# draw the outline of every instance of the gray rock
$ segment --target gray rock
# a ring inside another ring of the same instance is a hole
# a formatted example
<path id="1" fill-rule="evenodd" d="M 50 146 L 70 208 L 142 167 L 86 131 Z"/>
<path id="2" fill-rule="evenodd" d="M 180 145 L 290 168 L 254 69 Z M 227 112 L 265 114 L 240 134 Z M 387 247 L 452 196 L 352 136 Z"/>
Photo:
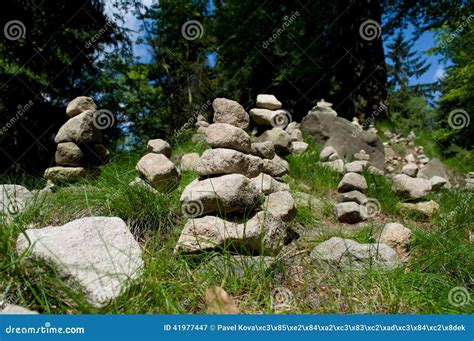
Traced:
<path id="1" fill-rule="evenodd" d="M 257 94 L 256 106 L 260 108 L 268 109 L 273 110 L 279 109 L 282 107 L 282 103 L 279 101 L 277 99 L 274 95 L 268 94 L 259 94 L 258 96 Z"/>
<path id="2" fill-rule="evenodd" d="M 300 129 L 294 129 L 290 131 L 286 131 L 289 133 L 291 141 L 296 142 L 302 142 L 304 141 L 303 136 L 303 134 Z"/>
<path id="3" fill-rule="evenodd" d="M 248 114 L 245 110 L 238 102 L 224 98 L 216 98 L 212 104 L 214 111 L 214 119 L 213 119 L 215 123 L 227 123 L 243 129 L 248 128 L 250 119 Z"/>
<path id="4" fill-rule="evenodd" d="M 95 116 L 96 111 L 92 110 L 87 110 L 78 115 L 73 117 L 66 122 L 59 130 L 54 140 L 57 144 L 65 142 L 73 142 L 77 144 L 84 143 L 102 143 L 102 135 L 100 130 L 96 127 L 95 122 L 96 118 Z"/>
<path id="5" fill-rule="evenodd" d="M 304 142 L 294 141 L 292 142 L 293 148 L 293 153 L 296 154 L 301 154 L 305 152 L 309 145 L 306 143 Z"/>
<path id="6" fill-rule="evenodd" d="M 428 218 L 432 216 L 439 211 L 439 204 L 436 202 L 432 200 L 428 201 L 427 201 L 415 203 L 404 203 L 400 204 L 400 209 L 403 211 L 411 211 L 416 213 L 424 217 L 428 217 Z"/>
<path id="7" fill-rule="evenodd" d="M 242 129 L 229 124 L 223 123 L 214 123 L 207 128 L 206 132 L 206 136 L 205 141 L 209 144 L 214 148 L 227 148 L 236 150 L 245 153 L 249 153 L 251 148 L 250 139 L 249 135 Z"/>
<path id="8" fill-rule="evenodd" d="M 427 180 L 420 178 L 413 178 L 408 176 L 404 174 L 396 174 L 392 179 L 393 182 L 392 185 L 393 190 L 398 193 L 410 197 L 408 198 L 415 199 L 420 198 L 430 193 L 431 189 L 431 183 Z"/>
<path id="9" fill-rule="evenodd" d="M 62 278 L 68 283 L 69 287 L 80 287 L 91 305 L 98 307 L 106 306 L 110 301 L 119 296 L 127 286 L 129 280 L 136 278 L 143 266 L 140 247 L 133 237 L 124 221 L 116 217 L 87 217 L 72 221 L 62 226 L 50 226 L 39 229 L 29 229 L 19 236 L 17 243 L 17 251 L 19 255 L 29 249 L 27 257 L 43 261 L 54 265 Z"/>
<path id="10" fill-rule="evenodd" d="M 266 131 L 255 139 L 255 142 L 260 142 L 269 141 L 273 142 L 276 152 L 282 155 L 286 155 L 291 154 L 293 150 L 291 138 L 287 132 L 280 128 L 277 127 Z"/>
<path id="11" fill-rule="evenodd" d="M 276 154 L 272 160 L 264 159 L 262 161 L 262 172 L 270 175 L 274 177 L 279 177 L 283 176 L 289 172 L 289 166 L 288 162 L 277 155 Z"/>
<path id="12" fill-rule="evenodd" d="M 444 178 L 439 176 L 434 176 L 429 180 L 432 187 L 432 190 L 435 190 L 440 189 L 446 186 L 448 183 L 447 179 Z"/>
<path id="13" fill-rule="evenodd" d="M 271 176 L 265 173 L 261 173 L 256 177 L 250 179 L 257 189 L 263 194 L 270 194 L 275 192 L 284 191 L 289 191 L 289 187 L 286 183 L 278 181 Z"/>
<path id="14" fill-rule="evenodd" d="M 354 268 L 359 269 L 368 266 L 373 266 L 390 269 L 399 266 L 401 263 L 400 258 L 394 250 L 385 244 L 381 243 L 375 244 L 361 244 L 349 239 L 345 239 L 337 237 L 333 237 L 315 247 L 311 254 L 311 258 L 318 262 L 328 263 L 343 268 Z"/>
<path id="15" fill-rule="evenodd" d="M 288 125 L 290 118 L 290 113 L 286 110 L 282 109 L 276 110 L 272 110 L 257 108 L 252 108 L 249 113 L 251 119 L 257 126 L 270 126 L 284 128 Z"/>
<path id="16" fill-rule="evenodd" d="M 93 176 L 97 176 L 101 173 L 99 169 L 88 169 L 81 167 L 72 167 L 54 166 L 56 167 L 51 167 L 45 170 L 44 177 L 48 180 L 52 181 L 54 183 L 71 183 L 79 181 L 83 179 L 88 175 Z"/>
<path id="17" fill-rule="evenodd" d="M 161 154 L 165 155 L 168 159 L 171 155 L 171 147 L 168 142 L 165 141 L 161 139 L 153 139 L 148 141 L 147 146 L 147 150 L 152 153 Z"/>
<path id="18" fill-rule="evenodd" d="M 249 177 L 254 177 L 261 173 L 263 168 L 263 162 L 261 158 L 243 153 L 232 149 L 217 148 L 215 149 L 209 149 L 204 152 L 197 163 L 196 170 L 200 176 L 204 176 L 228 174 L 242 174 Z"/>
<path id="19" fill-rule="evenodd" d="M 446 167 L 439 159 L 435 158 L 431 160 L 424 166 L 424 167 L 420 169 L 417 176 L 424 179 L 428 180 L 435 176 L 438 176 L 449 180 L 448 171 Z"/>
<path id="20" fill-rule="evenodd" d="M 181 171 L 196 171 L 198 162 L 199 162 L 200 156 L 198 153 L 187 153 L 182 156 L 180 160 L 180 167 Z"/>
<path id="21" fill-rule="evenodd" d="M 79 147 L 75 143 L 71 142 L 67 142 L 63 143 L 59 143 L 56 150 L 55 157 L 56 164 L 63 166 L 81 166 L 83 161 L 83 153 Z"/>
<path id="22" fill-rule="evenodd" d="M 407 163 L 406 165 L 402 167 L 401 172 L 403 174 L 407 175 L 411 177 L 416 177 L 416 176 L 418 172 L 418 166 L 414 163 Z"/>
<path id="23" fill-rule="evenodd" d="M 4 308 L 0 310 L 0 315 L 29 315 L 40 314 L 36 311 L 33 311 L 24 307 L 16 305 L 8 304 L 4 307 Z"/>
<path id="24" fill-rule="evenodd" d="M 352 224 L 358 223 L 367 219 L 368 215 L 367 209 L 365 206 L 357 204 L 356 202 L 344 202 L 336 204 L 335 209 L 336 216 L 339 222 L 345 223 Z"/>
<path id="25" fill-rule="evenodd" d="M 250 154 L 257 156 L 263 159 L 273 159 L 275 155 L 275 148 L 273 144 L 273 142 L 269 141 L 264 141 L 266 142 L 252 143 L 251 146 Z"/>
<path id="26" fill-rule="evenodd" d="M 262 255 L 273 256 L 279 253 L 283 246 L 286 233 L 281 220 L 272 216 L 272 215 L 262 211 L 257 213 L 245 223 L 235 223 L 213 216 L 207 216 L 200 218 L 188 220 L 180 236 L 175 249 L 176 251 L 193 252 L 216 249 L 231 245 L 239 250 L 241 254 L 245 252 Z"/>
<path id="27" fill-rule="evenodd" d="M 351 191 L 339 194 L 338 198 L 338 202 L 340 203 L 345 202 L 355 202 L 360 205 L 365 205 L 368 201 L 367 197 L 362 193 L 358 191 L 354 190 L 355 191 Z"/>
<path id="28" fill-rule="evenodd" d="M 333 155 L 337 155 L 337 152 L 335 148 L 331 146 L 325 146 L 321 151 L 319 156 L 321 162 L 329 161 L 329 158 Z"/>
<path id="29" fill-rule="evenodd" d="M 78 115 L 85 111 L 90 110 L 96 111 L 97 107 L 92 98 L 84 96 L 79 96 L 74 99 L 70 102 L 69 103 L 66 109 L 66 113 L 69 117 L 73 117 Z"/>
<path id="30" fill-rule="evenodd" d="M 380 236 L 379 242 L 387 245 L 392 248 L 403 258 L 407 256 L 409 250 L 411 234 L 411 230 L 399 223 L 389 223 L 384 226 Z"/>
<path id="31" fill-rule="evenodd" d="M 338 192 L 343 193 L 341 192 L 346 192 L 355 190 L 359 191 L 363 191 L 367 189 L 367 183 L 364 177 L 357 173 L 352 173 L 346 173 L 341 180 L 338 186 Z"/>
<path id="32" fill-rule="evenodd" d="M 250 210 L 256 207 L 260 193 L 251 180 L 243 175 L 237 174 L 231 174 L 218 177 L 206 179 L 201 181 L 197 180 L 190 183 L 184 190 L 181 196 L 180 201 L 182 205 L 183 212 L 190 217 L 194 217 L 201 216 L 208 213 L 214 213 L 223 214 Z"/>
<path id="33" fill-rule="evenodd" d="M 345 164 L 346 170 L 347 172 L 351 172 L 361 174 L 366 167 L 368 166 L 368 162 L 366 161 L 358 160 Z"/>
<path id="34" fill-rule="evenodd" d="M 140 159 L 136 166 L 136 170 L 146 179 L 151 186 L 161 191 L 170 191 L 174 189 L 179 185 L 180 179 L 180 172 L 172 162 L 163 154 L 148 153 Z"/>
<path id="35" fill-rule="evenodd" d="M 359 129 L 346 119 L 314 110 L 312 110 L 303 120 L 301 124 L 301 130 L 312 136 L 316 142 L 323 143 L 327 146 L 333 146 L 336 150 L 340 157 L 347 161 L 351 161 L 354 154 L 363 149 L 370 155 L 371 163 L 379 169 L 384 169 L 384 163 L 385 159 L 383 143 L 377 135 Z"/>
<path id="36" fill-rule="evenodd" d="M 272 193 L 266 197 L 265 202 L 263 206 L 265 210 L 274 216 L 279 218 L 287 222 L 293 220 L 296 214 L 296 208 L 294 199 L 288 191 L 280 191 Z"/>
<path id="37" fill-rule="evenodd" d="M 33 198 L 33 194 L 29 190 L 24 187 L 20 185 L 10 184 L 0 185 L 0 218 L 1 216 L 5 217 L 7 222 L 10 222 L 14 216 L 20 213 L 29 203 Z"/>

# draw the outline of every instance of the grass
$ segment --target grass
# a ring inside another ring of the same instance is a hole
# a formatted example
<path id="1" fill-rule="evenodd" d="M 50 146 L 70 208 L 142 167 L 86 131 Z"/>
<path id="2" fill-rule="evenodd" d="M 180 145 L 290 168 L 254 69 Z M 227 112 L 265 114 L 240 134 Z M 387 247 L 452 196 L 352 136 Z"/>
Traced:
<path id="1" fill-rule="evenodd" d="M 179 197 L 185 186 L 197 176 L 192 172 L 183 172 L 180 187 L 171 193 L 156 194 L 142 188 L 132 188 L 127 185 L 136 175 L 134 168 L 140 155 L 117 155 L 103 170 L 99 179 L 87 179 L 77 184 L 58 188 L 54 193 L 37 202 L 0 229 L 0 293 L 5 292 L 7 301 L 25 306 L 43 313 L 95 313 L 108 314 L 167 313 L 206 313 L 205 290 L 215 286 L 222 286 L 237 303 L 242 313 L 276 313 L 271 304 L 272 289 L 283 287 L 290 289 L 294 296 L 293 313 L 473 313 L 474 301 L 461 306 L 453 306 L 448 299 L 450 290 L 459 286 L 473 292 L 474 250 L 468 236 L 474 221 L 472 193 L 457 190 L 438 192 L 430 196 L 440 204 L 440 212 L 428 222 L 405 216 L 395 208 L 402 199 L 393 193 L 389 182 L 383 177 L 366 174 L 368 185 L 367 195 L 379 200 L 383 213 L 360 229 L 346 229 L 345 236 L 364 243 L 375 242 L 377 233 L 387 221 L 400 221 L 412 230 L 411 259 L 400 268 L 389 272 L 370 267 L 364 271 L 342 271 L 332 268 L 322 270 L 314 265 L 308 255 L 316 244 L 333 236 L 343 236 L 339 230 L 331 230 L 308 239 L 302 237 L 286 247 L 282 254 L 288 255 L 295 249 L 298 257 L 282 256 L 269 268 L 261 264 L 238 275 L 209 269 L 208 265 L 214 253 L 208 252 L 197 255 L 174 254 L 173 250 L 185 222 L 179 203 Z M 89 306 L 83 296 L 65 285 L 52 268 L 36 270 L 27 265 L 15 251 L 15 242 L 19 234 L 31 224 L 37 227 L 60 225 L 75 219 L 92 215 L 118 216 L 125 221 L 143 248 L 145 267 L 143 274 L 116 300 L 108 306 L 100 309 Z M 289 157 L 290 175 L 286 177 L 293 193 L 305 192 L 322 201 L 321 205 L 300 208 L 290 227 L 315 233 L 330 225 L 337 225 L 332 212 L 336 186 L 342 176 L 317 165 L 319 152 L 318 147 L 312 144 L 306 154 Z M 188 143 L 177 146 L 175 154 L 193 151 L 196 144 Z M 44 182 L 40 179 L 30 179 L 27 185 L 39 188 Z M 229 259 L 231 252 L 224 249 L 223 258 Z M 19 179 L 4 179 L 2 183 L 8 183 Z"/>

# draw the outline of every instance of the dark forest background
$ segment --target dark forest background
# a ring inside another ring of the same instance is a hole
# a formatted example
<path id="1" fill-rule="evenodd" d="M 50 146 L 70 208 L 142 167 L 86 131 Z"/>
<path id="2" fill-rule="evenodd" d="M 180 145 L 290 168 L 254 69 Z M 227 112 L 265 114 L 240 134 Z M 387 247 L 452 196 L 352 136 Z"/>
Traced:
<path id="1" fill-rule="evenodd" d="M 65 107 L 75 96 L 86 95 L 94 98 L 99 108 L 112 110 L 117 124 L 106 132 L 108 146 L 114 150 L 134 150 L 151 138 L 175 139 L 177 131 L 199 112 L 211 112 L 210 102 L 216 97 L 231 97 L 249 109 L 258 93 L 274 93 L 299 122 L 321 97 L 332 102 L 339 115 L 350 119 L 356 115 L 363 122 L 379 107 L 386 103 L 388 108 L 376 119 L 404 132 L 414 129 L 426 129 L 446 157 L 461 155 L 472 149 L 474 123 L 461 130 L 452 129 L 447 122 L 449 112 L 460 109 L 468 113 L 474 112 L 474 53 L 473 6 L 469 1 L 423 0 L 418 1 L 394 0 L 276 1 L 220 0 L 208 1 L 162 0 L 150 7 L 144 7 L 139 0 L 114 0 L 115 12 L 134 12 L 142 22 L 143 39 L 135 43 L 119 14 L 107 13 L 104 0 L 7 0 L 0 14 L 1 26 L 14 19 L 23 22 L 26 32 L 20 39 L 10 40 L 3 35 L 0 41 L 0 131 L 0 167 L 2 172 L 40 174 L 53 163 L 55 147 L 53 141 L 54 134 L 66 120 Z M 408 79 L 423 73 L 428 65 L 403 33 L 408 25 L 414 25 L 416 35 L 430 30 L 438 36 L 437 47 L 432 51 L 450 62 L 445 77 L 436 83 L 411 86 Z M 360 26 L 368 20 L 380 23 L 381 29 L 373 40 L 361 37 Z M 144 64 L 132 54 L 134 43 L 146 44 L 151 49 L 151 61 Z M 182 26 L 191 19 L 203 26 L 196 39 L 184 39 Z M 386 50 L 382 42 L 389 37 L 394 38 Z"/>

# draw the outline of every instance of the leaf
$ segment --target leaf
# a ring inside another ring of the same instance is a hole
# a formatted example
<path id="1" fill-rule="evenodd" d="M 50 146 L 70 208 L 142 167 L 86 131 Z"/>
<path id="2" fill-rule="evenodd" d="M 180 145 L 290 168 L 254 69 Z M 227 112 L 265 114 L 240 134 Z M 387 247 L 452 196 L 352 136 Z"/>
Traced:
<path id="1" fill-rule="evenodd" d="M 205 299 L 207 304 L 208 310 L 208 314 L 238 314 L 240 313 L 236 303 L 227 293 L 223 288 L 219 287 L 212 288 L 206 288 Z"/>

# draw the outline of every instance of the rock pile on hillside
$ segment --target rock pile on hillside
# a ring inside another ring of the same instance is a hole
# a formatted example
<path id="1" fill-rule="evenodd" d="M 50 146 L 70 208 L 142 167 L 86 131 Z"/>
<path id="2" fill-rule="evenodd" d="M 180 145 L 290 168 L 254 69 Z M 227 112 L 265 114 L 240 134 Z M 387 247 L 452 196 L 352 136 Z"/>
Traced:
<path id="1" fill-rule="evenodd" d="M 179 170 L 169 158 L 171 155 L 171 148 L 167 141 L 159 139 L 153 139 L 148 141 L 147 148 L 149 152 L 140 159 L 136 165 L 136 169 L 139 173 L 141 177 L 135 178 L 131 183 L 131 185 L 139 185 L 157 190 L 163 192 L 167 192 L 173 190 L 178 187 L 181 175 Z"/>
<path id="2" fill-rule="evenodd" d="M 214 115 L 214 123 L 206 128 L 205 141 L 213 147 L 205 151 L 196 163 L 196 170 L 200 178 L 193 181 L 185 188 L 180 199 L 183 213 L 189 218 L 185 225 L 175 249 L 187 252 L 195 252 L 200 250 L 220 248 L 231 245 L 241 253 L 272 255 L 277 254 L 283 246 L 286 235 L 285 221 L 291 220 L 295 214 L 295 203 L 289 191 L 288 185 L 274 178 L 285 175 L 288 171 L 288 163 L 276 154 L 274 144 L 270 141 L 252 143 L 249 135 L 244 129 L 248 128 L 250 119 L 248 113 L 237 102 L 223 98 L 218 98 L 213 101 Z"/>
<path id="3" fill-rule="evenodd" d="M 102 144 L 102 134 L 101 130 L 108 128 L 113 124 L 113 115 L 108 111 L 97 111 L 96 105 L 92 99 L 88 97 L 81 96 L 76 98 L 67 105 L 66 113 L 70 118 L 59 130 L 54 140 L 57 145 L 55 160 L 57 166 L 51 167 L 45 170 L 44 177 L 54 183 L 71 182 L 75 182 L 90 174 L 95 175 L 99 173 L 99 166 L 107 162 L 109 158 L 109 152 L 106 147 Z"/>

